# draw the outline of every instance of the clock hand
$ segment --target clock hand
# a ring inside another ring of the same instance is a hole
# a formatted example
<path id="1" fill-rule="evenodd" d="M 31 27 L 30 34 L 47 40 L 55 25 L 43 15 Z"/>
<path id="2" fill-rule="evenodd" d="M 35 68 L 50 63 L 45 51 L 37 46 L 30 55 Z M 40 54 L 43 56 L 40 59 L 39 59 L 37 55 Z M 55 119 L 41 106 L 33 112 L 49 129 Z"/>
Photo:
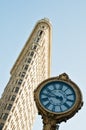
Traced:
<path id="1" fill-rule="evenodd" d="M 51 94 L 54 96 L 57 96 L 51 91 L 48 93 Z"/>
<path id="2" fill-rule="evenodd" d="M 62 96 L 58 96 L 51 92 L 52 93 L 48 93 L 49 96 L 52 97 L 56 97 L 57 100 L 58 98 L 61 102 L 63 99 L 63 97 Z M 51 96 L 51 94 L 52 94 L 52 95 Z"/>
<path id="3" fill-rule="evenodd" d="M 63 97 L 61 96 L 57 96 L 55 97 L 61 101 L 63 100 Z"/>

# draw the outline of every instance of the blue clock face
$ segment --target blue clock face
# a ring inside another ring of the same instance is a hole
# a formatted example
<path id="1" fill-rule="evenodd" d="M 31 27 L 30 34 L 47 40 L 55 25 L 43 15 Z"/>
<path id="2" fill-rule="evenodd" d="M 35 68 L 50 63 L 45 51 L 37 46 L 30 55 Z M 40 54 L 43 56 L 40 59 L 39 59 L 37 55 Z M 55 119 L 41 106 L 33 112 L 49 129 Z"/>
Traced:
<path id="1" fill-rule="evenodd" d="M 75 91 L 73 89 L 70 85 L 65 82 L 61 81 L 53 81 L 48 83 L 41 89 L 40 94 L 39 96 L 41 105 L 46 109 L 52 112 L 57 113 L 65 112 L 71 109 L 75 103 L 76 99 Z"/>

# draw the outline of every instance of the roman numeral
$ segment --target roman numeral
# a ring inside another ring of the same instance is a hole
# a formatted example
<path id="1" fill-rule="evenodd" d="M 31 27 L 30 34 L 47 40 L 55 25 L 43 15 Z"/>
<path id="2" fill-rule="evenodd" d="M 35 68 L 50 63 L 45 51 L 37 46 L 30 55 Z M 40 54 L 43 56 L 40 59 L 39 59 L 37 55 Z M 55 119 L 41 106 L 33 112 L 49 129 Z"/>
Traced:
<path id="1" fill-rule="evenodd" d="M 70 108 L 70 106 L 66 103 L 64 103 L 64 106 L 68 108 Z"/>
<path id="2" fill-rule="evenodd" d="M 53 84 L 53 86 L 54 88 L 52 89 L 57 89 L 56 84 Z"/>
<path id="3" fill-rule="evenodd" d="M 68 90 L 68 88 L 64 91 L 64 92 Z"/>
<path id="4" fill-rule="evenodd" d="M 55 106 L 53 106 L 52 111 L 55 112 Z"/>
<path id="5" fill-rule="evenodd" d="M 63 111 L 60 105 L 60 111 L 62 112 Z"/>
<path id="6" fill-rule="evenodd" d="M 74 101 L 73 99 L 68 99 L 67 97 L 67 101 L 71 102 L 75 102 Z"/>
<path id="7" fill-rule="evenodd" d="M 50 105 L 50 102 L 48 102 L 45 106 L 47 109 Z"/>
<path id="8" fill-rule="evenodd" d="M 52 91 L 48 88 L 46 88 L 47 92 L 51 93 L 50 92 Z"/>
<path id="9" fill-rule="evenodd" d="M 48 98 L 42 98 L 42 101 L 48 101 Z"/>
<path id="10" fill-rule="evenodd" d="M 74 94 L 72 94 L 67 94 L 67 96 L 70 96 Z"/>
<path id="11" fill-rule="evenodd" d="M 48 93 L 42 93 L 42 95 L 49 96 Z"/>
<path id="12" fill-rule="evenodd" d="M 62 83 L 59 87 L 59 90 L 62 90 L 63 86 Z"/>

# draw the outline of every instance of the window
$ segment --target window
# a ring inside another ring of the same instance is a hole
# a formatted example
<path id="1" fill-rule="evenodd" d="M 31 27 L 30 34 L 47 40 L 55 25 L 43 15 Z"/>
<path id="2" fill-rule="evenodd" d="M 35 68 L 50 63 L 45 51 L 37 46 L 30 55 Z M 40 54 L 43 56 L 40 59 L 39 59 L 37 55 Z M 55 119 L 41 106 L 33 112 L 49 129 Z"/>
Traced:
<path id="1" fill-rule="evenodd" d="M 43 33 L 43 31 L 41 30 L 39 30 L 38 35 L 39 36 L 41 37 Z"/>
<path id="2" fill-rule="evenodd" d="M 15 87 L 13 87 L 12 92 L 14 92 L 15 91 Z"/>
<path id="3" fill-rule="evenodd" d="M 33 44 L 31 48 L 31 49 L 35 50 L 37 47 L 37 45 Z"/>
<path id="4" fill-rule="evenodd" d="M 24 72 L 22 72 L 21 77 L 24 77 L 26 73 Z"/>
<path id="5" fill-rule="evenodd" d="M 2 119 L 5 120 L 7 119 L 8 115 L 8 113 L 6 113 L 2 115 Z"/>
<path id="6" fill-rule="evenodd" d="M 15 83 L 16 85 L 18 81 L 18 78 Z"/>
<path id="7" fill-rule="evenodd" d="M 20 86 L 23 80 L 21 78 L 18 82 L 18 83 Z"/>
<path id="8" fill-rule="evenodd" d="M 7 126 L 5 126 L 4 130 L 7 130 Z M 8 130 L 9 130 L 9 129 L 8 128 Z"/>
<path id="9" fill-rule="evenodd" d="M 7 106 L 7 110 L 11 110 L 12 106 L 12 104 L 8 104 Z"/>
<path id="10" fill-rule="evenodd" d="M 27 58 L 26 57 L 25 62 L 27 62 Z"/>
<path id="11" fill-rule="evenodd" d="M 20 77 L 21 73 L 21 71 L 19 74 Z"/>
<path id="12" fill-rule="evenodd" d="M 35 55 L 34 54 L 34 51 L 32 51 L 28 54 L 31 56 Z"/>
<path id="13" fill-rule="evenodd" d="M 31 58 L 29 58 L 27 62 L 30 63 L 31 62 Z"/>
<path id="14" fill-rule="evenodd" d="M 16 96 L 14 95 L 10 97 L 10 100 L 13 101 L 15 100 Z"/>
<path id="15" fill-rule="evenodd" d="M 13 107 L 12 109 L 12 113 L 14 111 L 15 107 Z"/>
<path id="16" fill-rule="evenodd" d="M 38 43 L 40 39 L 40 37 L 38 37 L 35 39 L 35 43 L 36 41 Z"/>
<path id="17" fill-rule="evenodd" d="M 46 29 L 48 27 L 44 25 L 41 26 L 42 29 Z"/>
<path id="18" fill-rule="evenodd" d="M 22 90 L 20 90 L 19 95 L 21 94 Z"/>
<path id="19" fill-rule="evenodd" d="M 18 93 L 19 89 L 19 87 L 16 87 L 15 90 L 16 93 Z"/>
<path id="20" fill-rule="evenodd" d="M 28 65 L 25 65 L 24 70 L 27 70 L 28 69 Z"/>
<path id="21" fill-rule="evenodd" d="M 19 87 L 14 87 L 12 91 L 13 92 L 14 92 L 18 93 L 19 89 Z"/>
<path id="22" fill-rule="evenodd" d="M 44 28 L 46 27 L 42 25 L 43 30 Z"/>
<path id="23" fill-rule="evenodd" d="M 4 125 L 3 123 L 0 123 L 0 130 L 2 130 L 2 129 Z"/>

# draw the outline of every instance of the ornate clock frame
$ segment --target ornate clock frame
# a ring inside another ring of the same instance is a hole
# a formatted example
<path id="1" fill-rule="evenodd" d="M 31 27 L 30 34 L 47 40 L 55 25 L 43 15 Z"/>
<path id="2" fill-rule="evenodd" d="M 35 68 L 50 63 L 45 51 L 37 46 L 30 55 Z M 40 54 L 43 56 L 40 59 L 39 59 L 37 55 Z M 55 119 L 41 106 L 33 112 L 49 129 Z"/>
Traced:
<path id="1" fill-rule="evenodd" d="M 43 130 L 56 130 L 56 129 L 58 125 L 56 124 L 63 122 L 61 121 L 65 121 L 65 122 L 70 118 L 74 116 L 78 111 L 79 110 L 80 110 L 83 104 L 82 95 L 81 91 L 77 85 L 70 79 L 69 80 L 69 76 L 65 73 L 62 74 L 56 77 L 54 77 L 47 79 L 38 85 L 39 86 L 35 89 L 34 94 L 34 99 L 38 110 L 38 114 L 42 115 L 44 127 L 43 126 Z M 75 103 L 72 108 L 67 111 L 60 113 L 54 113 L 47 110 L 43 107 L 42 106 L 40 102 L 39 96 L 40 92 L 40 90 L 48 83 L 53 81 L 62 81 L 68 84 L 72 87 L 74 91 L 76 96 L 76 100 Z"/>

